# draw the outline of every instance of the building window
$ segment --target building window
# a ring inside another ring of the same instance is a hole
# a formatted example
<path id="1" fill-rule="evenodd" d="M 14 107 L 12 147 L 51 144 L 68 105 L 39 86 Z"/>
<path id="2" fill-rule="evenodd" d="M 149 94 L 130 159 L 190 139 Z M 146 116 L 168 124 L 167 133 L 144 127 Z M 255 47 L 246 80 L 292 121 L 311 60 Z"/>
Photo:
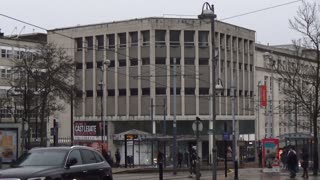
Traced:
<path id="1" fill-rule="evenodd" d="M 82 63 L 76 63 L 76 69 L 82 69 Z"/>
<path id="2" fill-rule="evenodd" d="M 143 31 L 141 32 L 142 34 L 142 46 L 149 46 L 150 44 L 150 32 L 148 31 Z"/>
<path id="3" fill-rule="evenodd" d="M 111 60 L 110 63 L 109 67 L 108 65 L 109 68 L 114 67 L 115 67 L 115 61 L 113 60 Z M 102 65 L 102 64 L 101 63 L 101 65 Z"/>
<path id="4" fill-rule="evenodd" d="M 119 64 L 119 68 L 120 67 L 126 66 L 126 60 L 124 59 L 125 60 L 121 59 L 123 60 L 118 60 Z"/>
<path id="5" fill-rule="evenodd" d="M 209 63 L 209 59 L 207 58 L 199 58 L 199 65 L 208 65 Z"/>
<path id="6" fill-rule="evenodd" d="M 239 70 L 242 70 L 242 63 L 239 63 Z"/>
<path id="7" fill-rule="evenodd" d="M 108 96 L 112 96 L 110 97 L 115 96 L 115 90 L 113 89 L 108 89 Z"/>
<path id="8" fill-rule="evenodd" d="M 250 91 L 250 97 L 253 97 L 253 91 Z"/>
<path id="9" fill-rule="evenodd" d="M 156 64 L 166 64 L 166 58 L 156 58 L 155 63 Z"/>
<path id="10" fill-rule="evenodd" d="M 156 88 L 156 95 L 166 95 L 166 88 Z"/>
<path id="11" fill-rule="evenodd" d="M 180 95 L 181 93 L 181 89 L 180 88 L 176 88 L 176 95 Z M 170 88 L 170 94 L 173 95 L 174 93 L 174 88 Z"/>
<path id="12" fill-rule="evenodd" d="M 119 96 L 126 96 L 126 89 L 119 89 Z"/>
<path id="13" fill-rule="evenodd" d="M 227 89 L 227 97 L 231 96 L 230 95 L 230 91 L 231 93 L 230 89 Z"/>
<path id="14" fill-rule="evenodd" d="M 86 65 L 86 69 L 92 69 L 93 67 L 93 63 L 91 62 L 87 62 Z"/>
<path id="15" fill-rule="evenodd" d="M 194 95 L 195 93 L 195 88 L 185 88 L 185 95 Z"/>
<path id="16" fill-rule="evenodd" d="M 170 33 L 170 46 L 180 46 L 180 31 L 175 30 L 171 30 Z"/>
<path id="17" fill-rule="evenodd" d="M 150 95 L 150 88 L 142 88 L 142 95 Z"/>
<path id="18" fill-rule="evenodd" d="M 97 90 L 97 97 L 99 97 L 103 96 L 103 90 Z"/>
<path id="19" fill-rule="evenodd" d="M 131 32 L 129 33 L 130 37 L 130 45 L 131 47 L 138 46 L 138 32 Z"/>
<path id="20" fill-rule="evenodd" d="M 138 64 L 138 59 L 134 58 L 132 59 L 130 59 L 130 65 L 133 66 L 137 66 Z"/>
<path id="21" fill-rule="evenodd" d="M 173 65 L 174 65 L 174 58 L 170 58 L 170 64 Z M 175 58 L 176 60 L 176 64 L 179 64 L 180 66 L 180 58 Z"/>
<path id="22" fill-rule="evenodd" d="M 244 64 L 244 70 L 247 71 L 248 69 L 248 64 Z"/>
<path id="23" fill-rule="evenodd" d="M 6 78 L 6 70 L 5 69 L 1 69 L 1 78 Z"/>
<path id="24" fill-rule="evenodd" d="M 120 33 L 118 34 L 119 42 L 119 47 L 126 47 L 126 33 Z"/>
<path id="25" fill-rule="evenodd" d="M 239 90 L 239 97 L 242 97 L 242 90 Z"/>
<path id="26" fill-rule="evenodd" d="M 199 43 L 199 47 L 208 47 L 209 45 L 208 41 L 209 31 L 199 31 L 199 35 L 198 33 L 199 37 L 198 36 L 199 40 L 198 38 Z"/>
<path id="27" fill-rule="evenodd" d="M 227 68 L 230 68 L 230 61 L 227 61 Z"/>
<path id="28" fill-rule="evenodd" d="M 248 91 L 246 90 L 245 89 L 244 97 L 247 97 L 248 95 Z"/>
<path id="29" fill-rule="evenodd" d="M 91 90 L 87 90 L 86 93 L 86 97 L 93 97 L 93 91 Z"/>
<path id="30" fill-rule="evenodd" d="M 100 36 L 96 36 L 97 46 L 98 46 L 98 50 L 103 50 L 104 48 L 104 36 L 102 35 L 98 35 Z"/>
<path id="31" fill-rule="evenodd" d="M 110 34 L 108 35 L 107 36 L 108 48 L 110 49 L 114 49 L 115 47 L 115 34 Z"/>
<path id="32" fill-rule="evenodd" d="M 184 31 L 184 43 L 185 47 L 193 47 L 194 45 L 194 33 L 196 32 L 192 31 Z"/>
<path id="33" fill-rule="evenodd" d="M 12 69 L 7 69 L 7 78 L 11 78 L 12 71 L 10 70 Z"/>
<path id="34" fill-rule="evenodd" d="M 133 96 L 137 96 L 138 94 L 138 89 L 136 88 L 131 88 L 130 91 L 130 95 Z"/>
<path id="35" fill-rule="evenodd" d="M 196 58 L 185 58 L 185 65 L 194 65 L 195 59 Z"/>
<path id="36" fill-rule="evenodd" d="M 76 47 L 77 51 L 82 51 L 83 46 L 82 39 L 83 38 L 77 38 L 75 39 L 76 43 Z"/>
<path id="37" fill-rule="evenodd" d="M 199 95 L 209 95 L 209 88 L 199 88 Z"/>
<path id="38" fill-rule="evenodd" d="M 161 46 L 159 47 L 164 46 L 166 45 L 165 37 L 166 35 L 166 30 L 156 30 L 155 33 L 155 45 L 157 46 Z"/>
<path id="39" fill-rule="evenodd" d="M 150 63 L 150 58 L 142 58 L 142 65 L 149 65 Z"/>
<path id="40" fill-rule="evenodd" d="M 93 37 L 87 37 L 85 38 L 86 40 L 87 48 L 88 50 L 92 50 L 93 48 Z"/>

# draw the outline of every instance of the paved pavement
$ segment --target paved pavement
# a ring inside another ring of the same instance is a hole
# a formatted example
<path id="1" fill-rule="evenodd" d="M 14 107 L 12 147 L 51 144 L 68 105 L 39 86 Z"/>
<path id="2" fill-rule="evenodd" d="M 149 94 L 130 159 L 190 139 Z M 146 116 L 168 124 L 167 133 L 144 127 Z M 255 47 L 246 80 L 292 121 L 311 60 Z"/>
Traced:
<path id="1" fill-rule="evenodd" d="M 291 180 L 293 179 L 289 178 L 288 172 L 284 171 L 280 173 L 276 174 L 277 173 L 263 173 L 260 168 L 248 168 L 244 169 L 240 169 L 239 172 L 239 180 Z M 149 172 L 127 173 L 117 173 L 115 168 L 114 170 L 114 180 L 158 180 L 159 178 L 159 174 L 155 172 Z M 189 178 L 190 174 L 186 171 L 181 171 L 183 172 L 179 172 L 175 175 L 174 176 L 172 172 L 166 172 L 165 171 L 163 180 L 170 180 L 195 179 L 195 176 Z M 224 176 L 224 171 L 218 171 L 218 174 L 217 179 L 220 180 L 232 180 L 234 179 L 233 172 L 229 172 L 227 177 Z M 202 175 L 200 179 L 203 180 L 207 180 L 212 179 L 212 172 L 207 170 L 205 171 L 201 171 Z M 296 175 L 298 176 L 293 180 L 302 180 L 305 179 L 301 177 L 301 172 Z M 311 176 L 310 175 L 309 180 L 320 180 L 320 176 L 316 177 Z"/>

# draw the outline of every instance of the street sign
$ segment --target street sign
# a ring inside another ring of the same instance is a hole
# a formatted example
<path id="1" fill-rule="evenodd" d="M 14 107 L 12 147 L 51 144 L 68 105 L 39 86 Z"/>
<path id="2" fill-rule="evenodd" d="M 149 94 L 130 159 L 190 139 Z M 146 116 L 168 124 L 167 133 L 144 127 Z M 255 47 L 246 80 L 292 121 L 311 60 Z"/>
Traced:
<path id="1" fill-rule="evenodd" d="M 223 135 L 223 140 L 226 141 L 230 140 L 230 134 L 228 132 L 224 132 Z"/>

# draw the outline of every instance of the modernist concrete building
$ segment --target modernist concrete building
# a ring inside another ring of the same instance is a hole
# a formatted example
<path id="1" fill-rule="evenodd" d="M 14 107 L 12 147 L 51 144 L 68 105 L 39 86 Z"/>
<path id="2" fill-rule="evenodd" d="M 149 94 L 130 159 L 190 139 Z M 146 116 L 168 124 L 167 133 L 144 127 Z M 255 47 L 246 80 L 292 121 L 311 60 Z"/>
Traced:
<path id="1" fill-rule="evenodd" d="M 228 131 L 231 133 L 232 126 L 231 91 L 232 82 L 234 81 L 236 101 L 235 112 L 237 121 L 239 119 L 240 138 L 246 140 L 254 140 L 255 126 L 255 113 L 254 90 L 256 86 L 255 75 L 255 31 L 222 22 L 216 22 L 216 46 L 219 51 L 216 71 L 211 70 L 211 65 L 213 56 L 209 21 L 193 19 L 155 18 L 144 18 L 124 21 L 78 26 L 55 29 L 48 32 L 48 41 L 53 42 L 65 48 L 74 59 L 77 64 L 77 79 L 75 83 L 80 90 L 77 96 L 81 99 L 75 107 L 75 123 L 92 121 L 96 122 L 101 120 L 101 97 L 104 91 L 107 96 L 103 96 L 104 119 L 107 123 L 109 147 L 113 155 L 114 147 L 120 147 L 120 144 L 112 143 L 117 134 L 130 130 L 135 129 L 153 134 L 161 134 L 172 135 L 172 124 L 174 116 L 173 89 L 173 74 L 174 59 L 176 59 L 177 73 L 177 104 L 176 113 L 179 149 L 183 151 L 195 141 L 192 125 L 198 115 L 203 121 L 204 127 L 202 132 L 200 148 L 204 159 L 209 158 L 208 130 L 212 125 L 210 109 L 212 89 L 211 73 L 216 72 L 217 79 L 221 79 L 224 89 L 221 93 L 217 94 L 216 108 L 217 116 L 217 139 L 221 141 L 224 128 L 224 122 L 227 122 Z M 106 59 L 112 61 L 104 74 L 100 68 Z M 88 139 L 99 141 L 101 137 L 92 137 Z M 69 121 L 65 121 L 63 126 L 72 126 Z M 104 84 L 103 91 L 99 85 L 100 80 Z M 220 152 L 224 152 L 223 148 L 219 147 Z M 78 136 L 86 136 L 83 132 Z M 75 128 L 80 131 L 82 127 Z"/>

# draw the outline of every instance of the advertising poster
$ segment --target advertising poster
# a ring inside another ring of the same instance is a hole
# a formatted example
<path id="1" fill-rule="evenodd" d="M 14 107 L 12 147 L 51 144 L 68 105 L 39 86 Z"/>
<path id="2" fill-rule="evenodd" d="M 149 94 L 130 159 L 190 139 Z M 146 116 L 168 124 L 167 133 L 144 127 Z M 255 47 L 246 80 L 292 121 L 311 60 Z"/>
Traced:
<path id="1" fill-rule="evenodd" d="M 107 150 L 107 143 L 101 143 L 102 139 L 101 135 L 103 134 L 103 124 L 99 121 L 77 121 L 75 122 L 74 123 L 74 136 L 75 144 L 80 145 L 88 146 L 100 151 L 103 149 L 103 150 Z M 104 141 L 107 142 L 107 135 L 106 137 L 107 131 L 107 126 L 105 126 L 105 132 Z M 107 124 L 106 122 L 105 125 Z"/>
<path id="2" fill-rule="evenodd" d="M 267 138 L 269 139 L 263 139 L 262 142 L 262 147 L 263 167 L 263 171 L 266 172 L 278 172 L 280 171 L 279 150 L 279 139 Z"/>
<path id="3" fill-rule="evenodd" d="M 0 157 L 2 158 L 2 162 L 5 163 L 10 163 L 15 160 L 17 159 L 18 151 L 18 130 L 16 129 L 4 129 L 0 128 Z"/>

